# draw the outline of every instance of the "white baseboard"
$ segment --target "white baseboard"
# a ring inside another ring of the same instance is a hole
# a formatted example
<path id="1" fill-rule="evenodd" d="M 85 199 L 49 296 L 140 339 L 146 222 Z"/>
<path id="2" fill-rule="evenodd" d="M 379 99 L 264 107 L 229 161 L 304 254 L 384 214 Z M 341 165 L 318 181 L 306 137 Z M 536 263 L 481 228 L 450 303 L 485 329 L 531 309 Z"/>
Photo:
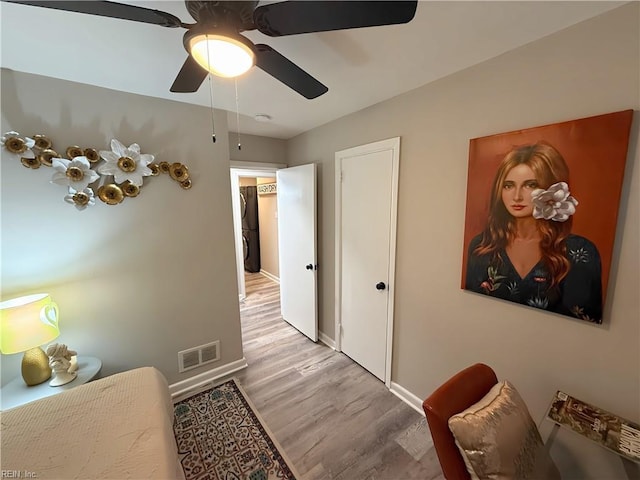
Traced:
<path id="1" fill-rule="evenodd" d="M 335 341 L 322 332 L 318 332 L 318 340 L 330 348 L 334 350 L 336 350 L 336 346 Z"/>
<path id="2" fill-rule="evenodd" d="M 259 273 L 273 281 L 279 284 L 280 283 L 279 278 L 272 274 L 262 269 L 261 269 Z"/>
<path id="3" fill-rule="evenodd" d="M 169 385 L 169 389 L 174 402 L 178 401 L 179 397 L 188 397 L 200 390 L 204 390 L 203 386 L 207 386 L 219 379 L 232 374 L 245 368 L 249 365 L 244 357 L 241 359 L 207 371 L 176 383 Z"/>
<path id="4" fill-rule="evenodd" d="M 424 415 L 424 411 L 422 407 L 423 399 L 421 399 L 406 389 L 395 382 L 391 382 L 390 391 L 406 403 L 415 410 L 422 415 Z"/>

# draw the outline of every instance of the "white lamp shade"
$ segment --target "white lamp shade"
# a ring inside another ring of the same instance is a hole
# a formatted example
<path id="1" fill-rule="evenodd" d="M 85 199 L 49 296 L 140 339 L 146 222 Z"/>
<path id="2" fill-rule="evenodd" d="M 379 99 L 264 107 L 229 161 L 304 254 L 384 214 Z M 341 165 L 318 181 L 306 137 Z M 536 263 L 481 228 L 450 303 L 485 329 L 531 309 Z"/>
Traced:
<path id="1" fill-rule="evenodd" d="M 41 293 L 17 298 L 0 302 L 0 351 L 4 354 L 10 354 L 22 352 L 49 342 L 58 337 L 59 333 L 58 323 L 59 319 L 57 303 L 53 302 L 49 294 Z"/>
<path id="2" fill-rule="evenodd" d="M 190 51 L 194 59 L 205 69 L 218 76 L 231 78 L 241 75 L 250 69 L 255 64 L 255 54 L 249 45 L 239 40 L 222 35 L 210 34 L 200 34 L 192 36 L 189 40 Z"/>

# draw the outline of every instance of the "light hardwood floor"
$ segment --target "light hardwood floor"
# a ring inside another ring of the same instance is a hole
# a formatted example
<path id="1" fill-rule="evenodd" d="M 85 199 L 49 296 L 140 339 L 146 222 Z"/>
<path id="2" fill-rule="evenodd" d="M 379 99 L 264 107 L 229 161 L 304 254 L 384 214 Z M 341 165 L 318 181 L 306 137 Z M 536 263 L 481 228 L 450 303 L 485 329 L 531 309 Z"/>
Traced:
<path id="1" fill-rule="evenodd" d="M 249 366 L 236 376 L 266 423 L 304 480 L 329 479 L 353 480 L 368 479 L 406 480 L 415 479 L 444 479 L 435 453 L 424 417 L 389 391 L 383 383 L 346 356 L 320 343 L 313 343 L 282 319 L 279 301 L 279 285 L 260 274 L 246 274 L 247 299 L 241 304 L 244 354 Z"/>

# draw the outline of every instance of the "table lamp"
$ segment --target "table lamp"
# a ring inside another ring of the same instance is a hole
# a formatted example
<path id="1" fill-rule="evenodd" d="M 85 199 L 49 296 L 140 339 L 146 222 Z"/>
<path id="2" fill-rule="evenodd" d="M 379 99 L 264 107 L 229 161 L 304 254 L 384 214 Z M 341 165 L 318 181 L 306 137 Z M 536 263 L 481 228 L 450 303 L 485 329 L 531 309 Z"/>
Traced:
<path id="1" fill-rule="evenodd" d="M 40 346 L 53 340 L 59 336 L 58 319 L 58 309 L 57 304 L 53 302 L 49 294 L 41 293 L 21 297 L 0 302 L 0 352 L 4 354 L 11 354 L 25 352 L 22 361 L 22 376 L 26 384 L 30 386 L 37 385 L 51 378 L 51 370 L 48 357 Z"/>

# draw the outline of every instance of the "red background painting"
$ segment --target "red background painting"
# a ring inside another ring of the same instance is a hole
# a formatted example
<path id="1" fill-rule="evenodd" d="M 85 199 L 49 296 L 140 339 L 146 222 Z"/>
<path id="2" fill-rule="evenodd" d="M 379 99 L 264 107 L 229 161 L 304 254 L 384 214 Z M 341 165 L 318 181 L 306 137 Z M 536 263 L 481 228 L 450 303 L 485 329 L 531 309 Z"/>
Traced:
<path id="1" fill-rule="evenodd" d="M 625 165 L 633 110 L 618 112 L 484 137 L 470 140 L 462 276 L 462 288 L 464 288 L 469 244 L 473 237 L 482 232 L 487 220 L 492 183 L 499 164 L 507 152 L 517 146 L 544 140 L 554 146 L 562 155 L 568 165 L 570 173 L 569 186 L 570 194 L 579 201 L 573 221 L 572 233 L 586 237 L 596 245 L 601 256 L 602 268 L 602 296 L 606 296 Z"/>

